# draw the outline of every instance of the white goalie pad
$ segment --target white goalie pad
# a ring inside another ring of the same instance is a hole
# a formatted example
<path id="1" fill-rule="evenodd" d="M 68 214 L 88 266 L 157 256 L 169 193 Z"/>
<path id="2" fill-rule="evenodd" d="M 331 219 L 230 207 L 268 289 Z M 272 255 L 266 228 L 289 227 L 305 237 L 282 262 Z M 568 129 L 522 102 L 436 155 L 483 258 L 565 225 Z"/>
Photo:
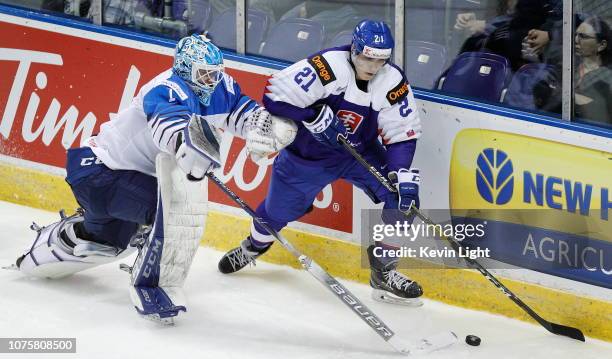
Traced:
<path id="1" fill-rule="evenodd" d="M 123 250 L 110 246 L 78 238 L 74 232 L 73 225 L 83 221 L 83 217 L 79 215 L 73 216 L 64 218 L 48 226 L 40 228 L 34 225 L 33 229 L 37 229 L 37 236 L 32 246 L 18 262 L 18 267 L 21 272 L 28 276 L 41 278 L 56 279 L 69 276 L 81 271 L 118 260 L 134 252 L 132 248 Z M 69 245 L 59 236 L 62 231 L 66 232 L 74 246 Z"/>
<path id="2" fill-rule="evenodd" d="M 145 317 L 165 322 L 178 314 L 179 310 L 185 311 L 185 301 L 182 289 L 185 280 L 205 229 L 208 205 L 207 181 L 189 181 L 184 172 L 177 167 L 173 156 L 161 152 L 156 159 L 156 166 L 158 182 L 158 203 L 156 219 L 146 244 L 141 250 L 131 271 L 132 277 L 131 297 L 138 312 Z"/>

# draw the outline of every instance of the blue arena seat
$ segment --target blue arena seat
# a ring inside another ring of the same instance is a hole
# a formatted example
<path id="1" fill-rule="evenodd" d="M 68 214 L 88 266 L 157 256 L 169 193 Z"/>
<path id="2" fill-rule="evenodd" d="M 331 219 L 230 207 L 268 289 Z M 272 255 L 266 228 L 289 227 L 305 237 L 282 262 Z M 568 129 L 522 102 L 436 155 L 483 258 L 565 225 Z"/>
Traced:
<path id="1" fill-rule="evenodd" d="M 230 8 L 214 18 L 208 30 L 211 38 L 215 44 L 221 47 L 235 50 L 236 34 L 236 12 L 235 8 Z M 264 39 L 271 23 L 271 16 L 266 12 L 253 8 L 249 8 L 247 17 L 246 50 L 249 53 L 258 54 L 260 46 Z"/>
<path id="2" fill-rule="evenodd" d="M 200 32 L 207 28 L 210 21 L 212 9 L 210 3 L 206 0 L 173 0 L 172 5 L 172 13 L 175 20 L 181 20 L 186 22 L 189 26 L 190 30 Z"/>
<path id="3" fill-rule="evenodd" d="M 304 58 L 311 54 L 321 50 L 324 42 L 324 29 L 323 25 L 312 20 L 300 18 L 290 18 L 278 22 L 272 29 L 268 35 L 262 48 L 261 55 L 294 62 Z"/>
<path id="4" fill-rule="evenodd" d="M 482 52 L 467 52 L 461 54 L 457 57 L 438 83 L 438 89 L 445 92 L 478 99 L 494 102 L 499 102 L 501 97 L 502 92 L 509 78 L 510 72 L 510 67 L 509 62 L 505 57 L 494 54 Z"/>
<path id="5" fill-rule="evenodd" d="M 529 110 L 534 110 L 538 109 L 534 100 L 534 89 L 541 80 L 553 87 L 560 86 L 559 81 L 554 74 L 554 66 L 548 64 L 538 63 L 524 65 L 514 74 L 510 83 L 504 93 L 501 102 L 511 106 Z"/>
<path id="6" fill-rule="evenodd" d="M 422 41 L 405 41 L 405 65 L 406 75 L 408 80 L 412 86 L 428 89 L 434 88 L 436 80 L 438 79 L 446 64 L 447 58 L 445 47 L 439 44 Z"/>
<path id="7" fill-rule="evenodd" d="M 352 30 L 346 30 L 340 32 L 335 36 L 332 38 L 327 47 L 335 47 L 347 45 L 351 44 L 352 40 Z"/>

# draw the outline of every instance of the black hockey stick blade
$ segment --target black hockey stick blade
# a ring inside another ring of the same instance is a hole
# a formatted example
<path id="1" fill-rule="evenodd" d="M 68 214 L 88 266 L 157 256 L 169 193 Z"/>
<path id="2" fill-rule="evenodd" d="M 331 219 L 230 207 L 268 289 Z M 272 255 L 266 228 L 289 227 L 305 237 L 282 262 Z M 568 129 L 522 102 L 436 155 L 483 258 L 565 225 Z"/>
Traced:
<path id="1" fill-rule="evenodd" d="M 585 342 L 585 338 L 583 334 L 579 329 L 550 322 L 544 319 L 534 311 L 506 287 L 481 265 L 475 260 L 463 258 L 482 274 L 508 297 L 551 333 L 564 336 Z M 345 138 L 339 135 L 338 139 L 345 149 L 387 189 L 391 192 L 396 192 L 396 190 L 384 176 L 351 146 L 350 142 Z M 435 225 L 435 223 L 421 212 L 418 208 L 411 208 L 411 212 L 415 213 L 420 219 L 426 223 Z M 453 238 L 442 236 L 454 246 L 460 245 Z"/>
<path id="2" fill-rule="evenodd" d="M 585 342 L 585 337 L 581 330 L 576 328 L 558 324 L 554 323 L 550 323 L 550 327 L 545 327 L 552 333 L 559 335 L 568 337 L 580 341 Z"/>

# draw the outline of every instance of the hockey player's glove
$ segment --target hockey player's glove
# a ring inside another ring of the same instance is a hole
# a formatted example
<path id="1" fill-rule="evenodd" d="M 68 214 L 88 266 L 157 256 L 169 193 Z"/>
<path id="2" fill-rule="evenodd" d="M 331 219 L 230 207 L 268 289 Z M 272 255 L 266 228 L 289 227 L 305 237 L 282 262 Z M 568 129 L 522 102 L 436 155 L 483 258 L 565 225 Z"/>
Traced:
<path id="1" fill-rule="evenodd" d="M 399 198 L 398 209 L 406 214 L 412 205 L 419 209 L 420 204 L 418 192 L 419 192 L 420 178 L 419 169 L 415 168 L 412 168 L 408 170 L 403 168 L 395 172 L 391 172 L 389 176 L 393 183 L 394 182 L 398 192 L 398 200 Z"/>
<path id="2" fill-rule="evenodd" d="M 318 114 L 314 120 L 310 122 L 303 121 L 304 126 L 312 133 L 316 140 L 335 149 L 341 149 L 342 145 L 338 140 L 338 136 L 343 136 L 346 138 L 348 135 L 347 130 L 342 121 L 338 119 L 331 109 L 328 105 L 322 105 Z"/>
<path id="3" fill-rule="evenodd" d="M 218 139 L 214 129 L 209 126 L 206 122 L 201 120 L 196 116 L 192 116 L 187 126 L 179 133 L 177 138 L 175 155 L 178 167 L 185 172 L 190 180 L 202 180 L 207 172 L 213 170 L 221 165 Z"/>
<path id="4" fill-rule="evenodd" d="M 255 162 L 271 153 L 275 152 L 274 139 L 271 132 L 272 122 L 271 116 L 269 112 L 262 108 L 259 108 L 252 113 L 245 121 L 245 135 L 246 147 L 251 159 Z"/>
<path id="5" fill-rule="evenodd" d="M 297 133 L 297 127 L 294 121 L 272 115 L 263 108 L 254 111 L 247 119 L 245 123 L 245 133 L 246 147 L 249 154 L 255 163 L 273 153 L 277 152 L 289 145 L 294 140 Z"/>

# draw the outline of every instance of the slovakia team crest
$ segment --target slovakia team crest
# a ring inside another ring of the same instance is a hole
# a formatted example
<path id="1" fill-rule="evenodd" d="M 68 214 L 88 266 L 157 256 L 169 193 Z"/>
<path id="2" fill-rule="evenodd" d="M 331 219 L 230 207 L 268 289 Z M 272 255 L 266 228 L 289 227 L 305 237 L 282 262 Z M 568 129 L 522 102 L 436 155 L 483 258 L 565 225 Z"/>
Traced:
<path id="1" fill-rule="evenodd" d="M 354 134 L 359 126 L 363 120 L 363 116 L 351 111 L 345 110 L 339 110 L 337 114 L 338 119 L 342 120 L 349 134 Z"/>

